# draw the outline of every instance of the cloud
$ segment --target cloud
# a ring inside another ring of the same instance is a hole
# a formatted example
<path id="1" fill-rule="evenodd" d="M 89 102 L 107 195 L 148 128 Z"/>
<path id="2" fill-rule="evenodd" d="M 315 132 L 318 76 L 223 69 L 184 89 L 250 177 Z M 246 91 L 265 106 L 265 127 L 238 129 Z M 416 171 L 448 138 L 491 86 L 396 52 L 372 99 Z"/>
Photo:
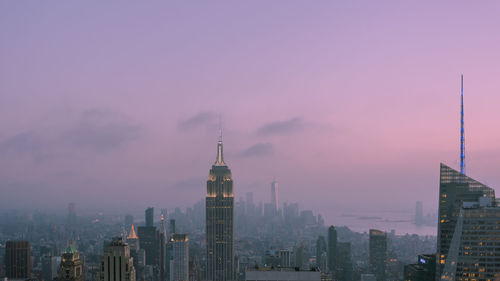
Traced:
<path id="1" fill-rule="evenodd" d="M 143 130 L 141 126 L 131 123 L 119 114 L 100 110 L 94 109 L 83 112 L 81 119 L 71 128 L 63 132 L 58 141 L 72 147 L 91 150 L 100 152 L 113 149 L 138 138 Z"/>
<path id="2" fill-rule="evenodd" d="M 301 117 L 295 117 L 285 121 L 279 121 L 268 123 L 261 127 L 257 130 L 257 134 L 264 136 L 273 135 L 283 135 L 288 134 L 304 129 L 306 125 Z"/>
<path id="3" fill-rule="evenodd" d="M 239 154 L 242 157 L 253 157 L 258 156 L 256 157 L 270 155 L 274 153 L 274 146 L 270 143 L 258 143 L 251 146 L 243 151 Z"/>
<path id="4" fill-rule="evenodd" d="M 52 134 L 47 133 L 50 130 L 35 129 L 31 129 L 9 137 L 0 142 L 0 153 L 13 153 L 30 156 L 36 160 L 41 161 L 58 156 L 67 155 L 71 154 L 75 151 L 84 150 L 96 152 L 103 152 L 115 149 L 140 137 L 143 127 L 132 123 L 120 114 L 109 111 L 97 109 L 94 109 L 82 112 L 76 120 L 66 127 L 51 130 Z"/>
<path id="5" fill-rule="evenodd" d="M 178 129 L 182 131 L 190 130 L 193 129 L 206 125 L 211 124 L 216 118 L 217 117 L 215 113 L 208 111 L 203 111 L 185 120 L 180 121 L 178 125 Z"/>

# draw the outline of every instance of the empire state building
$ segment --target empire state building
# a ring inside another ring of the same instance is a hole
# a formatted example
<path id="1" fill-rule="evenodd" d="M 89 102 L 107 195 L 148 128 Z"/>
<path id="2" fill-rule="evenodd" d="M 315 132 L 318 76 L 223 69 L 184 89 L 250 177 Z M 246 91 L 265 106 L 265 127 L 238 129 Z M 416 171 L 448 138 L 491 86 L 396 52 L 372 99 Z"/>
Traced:
<path id="1" fill-rule="evenodd" d="M 225 163 L 223 157 L 223 149 L 222 138 L 220 136 L 217 147 L 217 157 L 216 162 L 212 165 L 207 182 L 206 207 L 206 233 L 207 255 L 207 281 L 231 281 L 235 280 L 234 265 L 234 208 L 233 181 L 231 175 L 231 171 Z"/>

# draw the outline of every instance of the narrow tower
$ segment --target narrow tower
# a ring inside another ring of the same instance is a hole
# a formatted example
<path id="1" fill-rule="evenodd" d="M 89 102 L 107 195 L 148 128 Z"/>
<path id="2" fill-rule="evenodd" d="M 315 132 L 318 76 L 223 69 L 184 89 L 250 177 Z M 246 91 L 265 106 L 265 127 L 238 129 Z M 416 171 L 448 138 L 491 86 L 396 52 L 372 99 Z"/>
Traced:
<path id="1" fill-rule="evenodd" d="M 460 144 L 460 148 L 461 146 L 460 153 L 460 174 L 463 175 L 465 174 L 465 146 L 464 125 L 464 113 L 463 92 L 463 73 L 461 76 L 461 125 Z"/>
<path id="2" fill-rule="evenodd" d="M 223 156 L 222 134 L 221 133 L 217 146 L 217 155 L 216 160 L 209 173 L 209 178 L 207 181 L 206 206 L 206 234 L 207 256 L 207 281 L 231 281 L 235 280 L 234 268 L 234 206 L 233 183 L 231 171 L 224 161 Z"/>

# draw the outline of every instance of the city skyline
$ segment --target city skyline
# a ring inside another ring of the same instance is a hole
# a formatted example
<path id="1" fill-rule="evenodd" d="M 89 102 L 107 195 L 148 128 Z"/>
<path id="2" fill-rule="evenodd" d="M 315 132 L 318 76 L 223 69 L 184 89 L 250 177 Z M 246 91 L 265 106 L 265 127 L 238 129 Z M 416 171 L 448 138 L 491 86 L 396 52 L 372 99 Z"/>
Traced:
<path id="1" fill-rule="evenodd" d="M 498 100 L 495 74 L 500 64 L 495 55 L 499 42 L 492 28 L 499 22 L 492 14 L 497 4 L 481 6 L 436 4 L 431 12 L 416 4 L 398 4 L 373 15 L 371 3 L 361 7 L 351 4 L 325 4 L 309 5 L 293 2 L 284 10 L 277 4 L 255 4 L 225 5 L 226 14 L 216 5 L 167 5 L 157 9 L 123 3 L 119 14 L 108 13 L 112 8 L 67 4 L 55 7 L 47 4 L 9 3 L 1 3 L 1 20 L 0 35 L 11 39 L 0 47 L 0 59 L 5 62 L 0 68 L 0 165 L 1 189 L 10 195 L 0 201 L 3 209 L 18 208 L 20 204 L 36 208 L 50 208 L 59 202 L 76 202 L 80 208 L 133 208 L 140 210 L 149 205 L 189 206 L 202 198 L 207 165 L 213 158 L 212 142 L 217 138 L 218 114 L 222 116 L 229 159 L 238 185 L 236 199 L 251 191 L 260 199 L 267 201 L 269 184 L 275 176 L 280 183 L 279 202 L 301 202 L 301 206 L 319 211 L 328 218 L 329 213 L 363 207 L 363 211 L 378 210 L 413 210 L 414 200 L 423 201 L 425 214 L 437 209 L 438 165 L 442 162 L 459 169 L 458 151 L 460 74 L 464 73 L 464 100 L 466 107 L 467 174 L 495 188 L 500 182 L 500 177 L 494 169 L 500 162 L 499 136 L 494 132 Z M 113 205 L 93 195 L 98 192 L 105 198 L 112 193 L 117 197 Z M 361 192 L 363 196 L 360 206 L 352 207 Z M 175 191 L 176 200 L 160 195 Z M 379 195 L 386 193 L 393 195 L 390 201 Z M 399 26 L 387 25 L 393 21 L 401 21 Z M 349 20 L 343 13 L 359 20 Z M 235 27 L 225 25 L 233 20 Z M 141 40 L 129 41 L 138 35 Z M 481 55 L 474 51 L 481 46 Z"/>

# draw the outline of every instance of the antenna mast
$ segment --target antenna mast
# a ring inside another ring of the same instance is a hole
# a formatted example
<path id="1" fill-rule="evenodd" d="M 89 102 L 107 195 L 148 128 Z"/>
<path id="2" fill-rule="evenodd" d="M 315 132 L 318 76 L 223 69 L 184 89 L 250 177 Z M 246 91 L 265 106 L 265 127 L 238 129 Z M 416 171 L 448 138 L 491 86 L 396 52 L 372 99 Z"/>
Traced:
<path id="1" fill-rule="evenodd" d="M 460 134 L 461 132 L 460 141 L 460 146 L 461 144 L 460 153 L 460 174 L 463 175 L 465 174 L 465 146 L 464 125 L 464 113 L 463 92 L 463 73 L 461 76 L 461 129 Z"/>

